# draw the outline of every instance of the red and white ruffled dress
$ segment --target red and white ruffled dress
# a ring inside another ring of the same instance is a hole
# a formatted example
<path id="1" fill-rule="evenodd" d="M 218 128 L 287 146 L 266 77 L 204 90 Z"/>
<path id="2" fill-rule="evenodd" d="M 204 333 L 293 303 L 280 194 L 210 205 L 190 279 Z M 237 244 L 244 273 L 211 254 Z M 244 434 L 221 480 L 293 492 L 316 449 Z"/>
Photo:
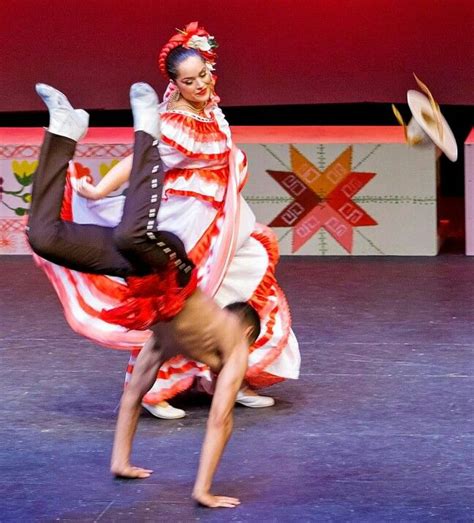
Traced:
<path id="1" fill-rule="evenodd" d="M 211 106 L 207 118 L 180 110 L 167 110 L 164 102 L 160 107 L 162 136 L 159 148 L 166 174 L 162 199 L 157 218 L 159 229 L 173 232 L 181 238 L 190 257 L 198 268 L 198 286 L 223 306 L 236 301 L 248 301 L 259 313 L 262 323 L 261 336 L 250 349 L 246 379 L 254 387 L 264 387 L 287 378 L 298 378 L 300 358 L 297 340 L 291 329 L 291 319 L 286 299 L 275 278 L 275 266 L 279 257 L 277 240 L 270 229 L 255 222 L 255 217 L 240 193 L 247 177 L 247 164 L 245 154 L 232 144 L 229 126 L 217 105 Z M 119 278 L 81 273 L 58 266 L 35 256 L 37 262 L 51 281 L 64 308 L 66 318 L 73 330 L 106 347 L 132 351 L 127 371 L 126 381 L 130 378 L 138 351 L 150 335 L 150 331 L 129 330 L 101 320 L 100 311 L 122 305 L 127 283 Z M 206 365 L 178 356 L 166 362 L 160 369 L 155 384 L 145 398 L 146 403 L 155 403 L 168 399 L 189 388 L 197 377 L 212 382 L 212 376 Z M 96 201 L 88 200 L 71 191 L 65 195 L 70 198 L 69 218 L 76 222 L 114 226 L 120 221 L 124 200 L 123 195 Z"/>

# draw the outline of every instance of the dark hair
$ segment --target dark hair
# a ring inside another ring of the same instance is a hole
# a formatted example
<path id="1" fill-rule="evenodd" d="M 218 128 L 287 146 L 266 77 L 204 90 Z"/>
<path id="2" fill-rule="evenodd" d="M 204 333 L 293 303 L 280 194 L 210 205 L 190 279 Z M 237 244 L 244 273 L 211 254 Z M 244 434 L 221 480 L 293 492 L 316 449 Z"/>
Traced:
<path id="1" fill-rule="evenodd" d="M 170 51 L 166 59 L 165 65 L 168 76 L 171 80 L 176 80 L 178 74 L 177 70 L 180 63 L 181 63 L 188 58 L 194 56 L 199 57 L 204 63 L 204 59 L 198 50 L 190 48 L 186 48 L 181 45 Z"/>
<path id="2" fill-rule="evenodd" d="M 261 323 L 260 318 L 256 310 L 250 305 L 246 302 L 236 302 L 230 304 L 225 307 L 225 309 L 233 313 L 238 315 L 243 324 L 247 326 L 251 326 L 252 328 L 251 334 L 249 336 L 249 341 L 252 345 L 258 338 L 260 334 L 261 328 Z"/>

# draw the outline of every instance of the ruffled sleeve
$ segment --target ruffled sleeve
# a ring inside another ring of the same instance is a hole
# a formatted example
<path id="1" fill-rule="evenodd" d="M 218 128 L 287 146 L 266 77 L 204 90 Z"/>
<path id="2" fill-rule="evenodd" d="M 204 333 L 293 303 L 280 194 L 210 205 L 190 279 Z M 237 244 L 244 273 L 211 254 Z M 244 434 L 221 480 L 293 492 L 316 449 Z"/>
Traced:
<path id="1" fill-rule="evenodd" d="M 230 127 L 220 107 L 216 106 L 213 111 L 214 116 L 222 133 L 224 133 L 226 137 L 227 147 L 230 149 L 232 146 L 232 140 Z"/>

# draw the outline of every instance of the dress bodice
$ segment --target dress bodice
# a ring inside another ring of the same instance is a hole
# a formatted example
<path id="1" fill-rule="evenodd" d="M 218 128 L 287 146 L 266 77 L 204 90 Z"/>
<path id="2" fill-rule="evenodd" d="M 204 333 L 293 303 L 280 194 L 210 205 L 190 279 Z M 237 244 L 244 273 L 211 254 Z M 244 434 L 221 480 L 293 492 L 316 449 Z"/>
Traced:
<path id="1" fill-rule="evenodd" d="M 221 110 L 216 107 L 208 117 L 200 116 L 180 109 L 166 110 L 161 113 L 161 138 L 159 149 L 166 170 L 177 168 L 183 169 L 202 168 L 221 168 L 227 164 L 232 143 L 229 126 Z"/>
<path id="2" fill-rule="evenodd" d="M 166 174 L 165 181 L 165 192 L 177 194 L 200 195 L 215 202 L 221 202 L 225 191 L 229 170 L 229 157 L 232 145 L 230 130 L 229 126 L 222 112 L 216 105 L 208 116 L 200 116 L 180 109 L 168 110 L 165 103 L 159 107 L 161 111 L 161 137 L 159 148 Z"/>

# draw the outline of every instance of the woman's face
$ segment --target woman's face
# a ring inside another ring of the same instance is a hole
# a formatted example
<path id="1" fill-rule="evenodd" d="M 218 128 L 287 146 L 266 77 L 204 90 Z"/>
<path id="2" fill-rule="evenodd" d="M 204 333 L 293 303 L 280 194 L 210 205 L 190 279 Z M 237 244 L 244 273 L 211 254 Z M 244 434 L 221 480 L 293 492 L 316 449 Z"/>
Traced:
<path id="1" fill-rule="evenodd" d="M 200 103 L 207 102 L 211 94 L 212 84 L 212 77 L 206 66 L 204 61 L 199 56 L 191 56 L 179 64 L 177 68 L 177 77 L 175 82 L 182 96 L 187 100 L 194 103 Z"/>

